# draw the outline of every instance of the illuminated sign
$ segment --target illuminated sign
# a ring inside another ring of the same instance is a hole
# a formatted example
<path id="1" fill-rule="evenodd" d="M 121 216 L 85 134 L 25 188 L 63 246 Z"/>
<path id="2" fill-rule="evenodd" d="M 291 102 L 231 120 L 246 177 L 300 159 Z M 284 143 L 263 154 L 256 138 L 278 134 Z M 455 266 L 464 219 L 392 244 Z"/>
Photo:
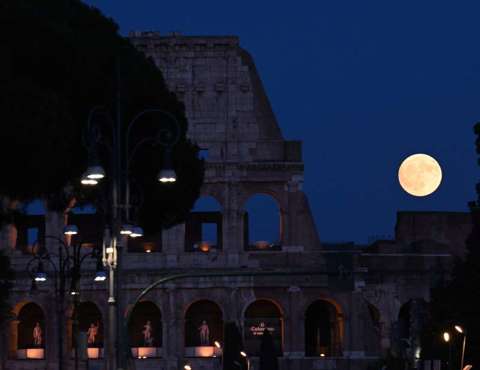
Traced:
<path id="1" fill-rule="evenodd" d="M 275 330 L 275 328 L 266 326 L 265 322 L 259 322 L 261 323 L 257 326 L 254 325 L 250 326 L 250 332 L 251 332 L 253 336 L 262 336 L 265 330 L 268 330 L 272 335 Z"/>

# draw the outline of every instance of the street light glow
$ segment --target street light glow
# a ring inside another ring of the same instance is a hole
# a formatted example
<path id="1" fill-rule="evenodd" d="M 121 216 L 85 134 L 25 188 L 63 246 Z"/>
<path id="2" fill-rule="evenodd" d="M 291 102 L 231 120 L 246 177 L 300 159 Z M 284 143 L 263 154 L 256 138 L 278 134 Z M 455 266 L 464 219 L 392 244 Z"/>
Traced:
<path id="1" fill-rule="evenodd" d="M 96 272 L 96 277 L 95 275 L 94 281 L 99 282 L 105 281 L 107 278 L 107 274 L 105 270 L 100 270 Z"/>
<path id="2" fill-rule="evenodd" d="M 216 347 L 220 349 L 221 348 L 221 344 L 217 341 L 215 341 L 214 344 Z"/>
<path id="3" fill-rule="evenodd" d="M 37 282 L 43 282 L 47 280 L 47 276 L 45 272 L 37 272 L 35 275 L 34 281 L 35 280 Z"/>
<path id="4" fill-rule="evenodd" d="M 95 179 L 91 179 L 87 177 L 82 177 L 81 182 L 82 185 L 86 185 L 93 186 L 98 184 L 98 181 Z"/>
<path id="5" fill-rule="evenodd" d="M 102 166 L 97 165 L 88 167 L 86 172 L 85 175 L 86 178 L 96 180 L 103 179 L 105 176 L 105 172 Z"/>
<path id="6" fill-rule="evenodd" d="M 192 367 L 191 366 L 187 364 L 188 365 L 184 365 L 184 370 L 192 370 Z"/>
<path id="7" fill-rule="evenodd" d="M 464 333 L 464 331 L 462 327 L 458 325 L 455 325 L 454 327 L 456 331 L 462 334 Z"/>
<path id="8" fill-rule="evenodd" d="M 174 170 L 172 169 L 162 169 L 159 173 L 158 177 L 158 181 L 162 183 L 171 183 L 176 182 L 176 174 Z"/>
<path id="9" fill-rule="evenodd" d="M 240 355 L 246 358 L 247 357 L 248 357 L 246 353 L 247 352 L 242 351 L 241 350 Z"/>
<path id="10" fill-rule="evenodd" d="M 120 234 L 125 235 L 131 235 L 133 230 L 133 226 L 129 224 L 124 224 L 121 229 L 120 232 Z"/>
<path id="11" fill-rule="evenodd" d="M 445 342 L 449 342 L 450 340 L 450 334 L 448 332 L 444 332 L 443 334 L 443 338 Z"/>
<path id="12" fill-rule="evenodd" d="M 144 235 L 143 229 L 140 227 L 137 226 L 133 228 L 131 233 L 130 236 L 130 237 L 134 238 L 141 237 Z"/>

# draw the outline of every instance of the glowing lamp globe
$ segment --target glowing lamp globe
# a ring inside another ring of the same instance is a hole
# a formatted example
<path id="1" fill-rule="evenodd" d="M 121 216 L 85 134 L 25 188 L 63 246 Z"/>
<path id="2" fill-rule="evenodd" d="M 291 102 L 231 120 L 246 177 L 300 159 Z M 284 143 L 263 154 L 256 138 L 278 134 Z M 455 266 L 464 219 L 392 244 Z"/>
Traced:
<path id="1" fill-rule="evenodd" d="M 64 234 L 67 235 L 77 235 L 79 231 L 77 226 L 75 225 L 66 225 L 64 229 Z"/>
<path id="2" fill-rule="evenodd" d="M 134 238 L 141 237 L 144 235 L 143 229 L 141 227 L 135 226 L 137 227 L 134 227 L 130 235 L 130 237 Z"/>
<path id="3" fill-rule="evenodd" d="M 102 166 L 99 165 L 89 166 L 85 174 L 85 178 L 86 177 L 89 179 L 93 179 L 97 180 L 102 179 L 105 177 L 105 172 Z"/>
<path id="4" fill-rule="evenodd" d="M 172 183 L 176 181 L 176 174 L 174 170 L 172 169 L 163 169 L 159 172 L 158 177 L 158 181 L 162 183 Z"/>

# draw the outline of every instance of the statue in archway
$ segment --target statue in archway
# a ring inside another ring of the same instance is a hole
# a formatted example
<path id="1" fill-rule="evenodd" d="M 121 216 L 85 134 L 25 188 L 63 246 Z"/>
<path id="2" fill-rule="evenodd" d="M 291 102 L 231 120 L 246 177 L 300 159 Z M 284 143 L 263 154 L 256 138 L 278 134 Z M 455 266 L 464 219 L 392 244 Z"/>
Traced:
<path id="1" fill-rule="evenodd" d="M 39 322 L 37 322 L 33 330 L 33 338 L 34 346 L 40 347 L 42 344 L 42 330 Z"/>
<path id="2" fill-rule="evenodd" d="M 97 334 L 98 334 L 99 323 L 97 321 L 97 324 L 91 323 L 91 324 L 87 332 L 87 341 L 88 345 L 92 345 L 95 344 Z"/>
<path id="3" fill-rule="evenodd" d="M 144 331 L 143 329 L 142 333 L 144 337 L 144 344 L 147 346 L 152 346 L 153 342 L 152 332 L 153 330 L 150 319 L 149 321 L 148 319 L 146 323 L 143 327 L 144 327 Z"/>
<path id="4" fill-rule="evenodd" d="M 202 323 L 198 329 L 199 330 L 200 338 L 200 343 L 202 346 L 206 346 L 209 345 L 210 341 L 209 340 L 209 327 L 206 321 L 204 320 L 203 319 Z"/>

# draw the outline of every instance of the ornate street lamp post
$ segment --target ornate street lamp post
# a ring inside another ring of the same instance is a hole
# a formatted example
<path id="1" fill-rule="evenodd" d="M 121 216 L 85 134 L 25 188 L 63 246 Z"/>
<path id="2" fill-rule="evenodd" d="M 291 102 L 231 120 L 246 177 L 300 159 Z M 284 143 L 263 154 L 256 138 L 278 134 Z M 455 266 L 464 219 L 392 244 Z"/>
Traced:
<path id="1" fill-rule="evenodd" d="M 156 108 L 143 110 L 132 119 L 124 131 L 121 124 L 119 107 L 117 107 L 117 119 L 113 121 L 105 108 L 95 107 L 90 111 L 87 124 L 87 144 L 89 155 L 89 165 L 80 182 L 86 186 L 95 186 L 105 178 L 111 177 L 110 185 L 108 190 L 111 201 L 110 219 L 104 232 L 102 255 L 103 264 L 108 270 L 109 283 L 108 288 L 108 327 L 107 370 L 114 370 L 121 365 L 119 350 L 122 346 L 123 337 L 118 329 L 122 324 L 120 315 L 122 303 L 121 298 L 121 284 L 120 280 L 122 265 L 121 257 L 122 237 L 143 237 L 143 229 L 131 222 L 131 211 L 130 169 L 133 158 L 139 149 L 146 144 L 159 145 L 163 148 L 163 165 L 156 179 L 162 184 L 176 182 L 176 174 L 171 161 L 171 153 L 174 145 L 180 140 L 180 125 L 172 114 Z M 130 143 L 131 131 L 141 120 L 150 115 L 160 116 L 160 120 L 154 121 L 159 126 L 155 135 L 140 138 L 135 143 Z M 109 148 L 108 153 L 111 175 L 102 167 L 97 154 L 98 148 L 102 145 Z M 94 118 L 100 114 L 107 118 L 109 134 L 108 142 L 99 134 L 100 128 Z M 170 123 L 170 127 L 164 126 L 164 122 Z"/>
<path id="2" fill-rule="evenodd" d="M 461 358 L 461 363 L 460 370 L 463 370 L 464 366 L 464 360 L 466 344 L 466 337 L 467 339 L 466 331 L 464 328 L 458 325 L 455 325 L 454 328 L 457 332 L 463 335 L 462 349 Z"/>
<path id="3" fill-rule="evenodd" d="M 65 296 L 67 291 L 66 287 L 70 284 L 70 287 L 68 291 L 74 300 L 74 314 L 77 315 L 76 308 L 76 304 L 80 293 L 79 289 L 81 266 L 87 257 L 99 258 L 99 251 L 95 249 L 88 253 L 81 255 L 82 247 L 82 243 L 71 243 L 71 236 L 78 234 L 78 228 L 73 225 L 67 225 L 64 230 L 64 235 L 69 237 L 64 238 L 47 235 L 44 239 L 51 239 L 56 241 L 58 245 L 57 253 L 52 253 L 43 245 L 39 245 L 37 241 L 34 245 L 32 258 L 27 264 L 27 270 L 32 278 L 32 288 L 35 289 L 38 283 L 46 282 L 49 278 L 45 266 L 50 266 L 53 271 L 54 293 L 57 318 L 57 344 L 58 370 L 64 370 L 63 326 L 65 313 Z M 78 340 L 76 337 L 75 356 L 75 368 L 78 368 Z M 78 327 L 74 316 L 74 331 L 76 336 Z M 96 276 L 95 281 L 103 281 Z M 97 270 L 97 275 L 101 272 Z"/>

